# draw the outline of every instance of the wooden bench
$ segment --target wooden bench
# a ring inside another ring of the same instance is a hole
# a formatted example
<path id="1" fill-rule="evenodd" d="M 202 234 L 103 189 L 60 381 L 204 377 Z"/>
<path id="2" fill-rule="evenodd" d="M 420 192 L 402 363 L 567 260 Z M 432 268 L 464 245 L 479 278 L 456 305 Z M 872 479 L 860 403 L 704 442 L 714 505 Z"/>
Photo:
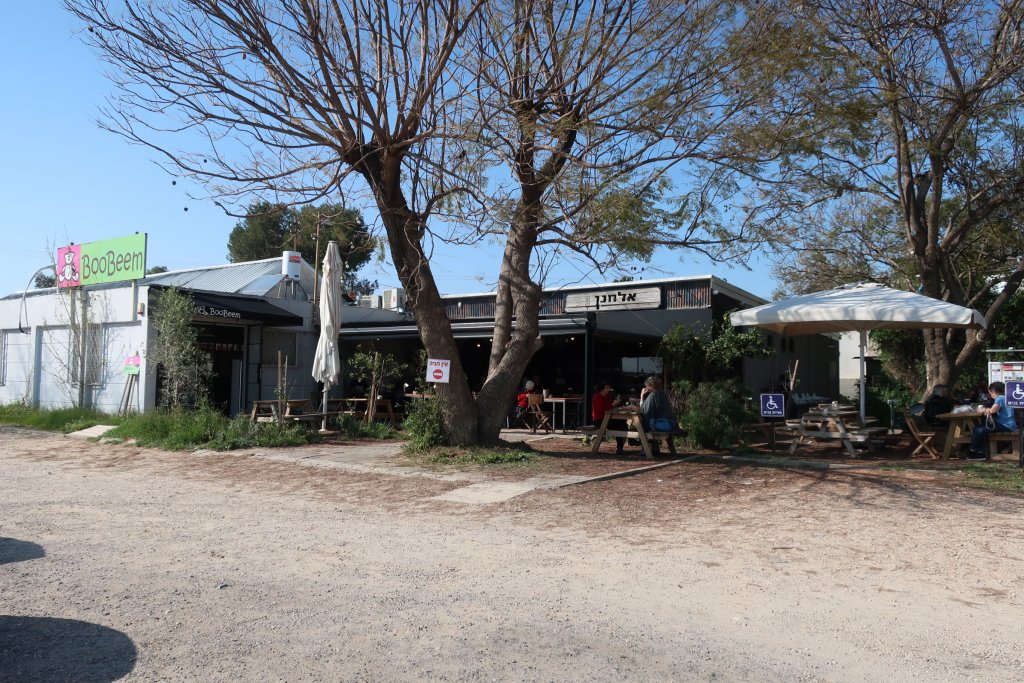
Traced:
<path id="1" fill-rule="evenodd" d="M 1019 430 L 1014 432 L 990 432 L 988 435 L 988 452 L 990 459 L 998 455 L 998 445 L 1001 443 L 1010 443 L 1012 448 L 1011 452 L 1024 466 L 1024 457 L 1021 450 L 1021 433 Z"/>

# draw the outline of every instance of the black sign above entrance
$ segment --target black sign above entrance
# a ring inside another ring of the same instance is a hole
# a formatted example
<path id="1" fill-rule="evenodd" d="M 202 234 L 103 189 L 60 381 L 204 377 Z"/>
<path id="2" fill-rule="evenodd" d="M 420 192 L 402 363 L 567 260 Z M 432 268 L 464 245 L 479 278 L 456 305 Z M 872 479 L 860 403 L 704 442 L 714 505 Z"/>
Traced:
<path id="1" fill-rule="evenodd" d="M 633 289 L 609 290 L 594 292 L 567 294 L 566 299 L 565 312 L 570 313 L 606 310 L 635 310 L 657 308 L 661 306 L 661 290 L 657 286 L 647 288 Z"/>
<path id="2" fill-rule="evenodd" d="M 193 302 L 194 315 L 226 321 L 256 321 L 279 325 L 300 325 L 303 321 L 302 317 L 280 308 L 260 298 L 225 295 L 207 292 L 190 292 Z"/>

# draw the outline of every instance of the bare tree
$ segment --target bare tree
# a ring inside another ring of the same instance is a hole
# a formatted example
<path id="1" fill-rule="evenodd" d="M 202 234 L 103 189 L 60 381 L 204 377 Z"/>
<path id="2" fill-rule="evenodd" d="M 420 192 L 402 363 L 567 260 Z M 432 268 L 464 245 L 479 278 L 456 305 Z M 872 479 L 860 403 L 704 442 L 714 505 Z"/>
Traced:
<path id="1" fill-rule="evenodd" d="M 67 7 L 87 24 L 90 40 L 113 65 L 118 94 L 104 113 L 100 124 L 161 152 L 177 171 L 207 183 L 222 197 L 267 190 L 314 201 L 340 189 L 366 187 L 377 206 L 396 269 L 418 323 L 422 340 L 431 355 L 452 360 L 450 429 L 457 443 L 476 441 L 476 411 L 424 245 L 431 208 L 455 189 L 437 180 L 446 172 L 443 160 L 432 155 L 459 111 L 455 104 L 463 90 L 453 54 L 483 0 L 322 2 L 263 2 L 256 0 L 174 0 L 163 3 L 128 3 L 118 12 L 102 0 L 68 0 Z M 164 135 L 186 130 L 199 133 L 208 145 L 199 153 L 170 148 Z"/>
<path id="2" fill-rule="evenodd" d="M 263 190 L 311 202 L 337 192 L 367 192 L 373 199 L 422 341 L 431 356 L 452 360 L 451 383 L 444 387 L 447 425 L 456 444 L 494 440 L 521 370 L 539 346 L 537 331 L 539 287 L 530 274 L 535 247 L 568 249 L 606 264 L 623 251 L 644 257 L 654 244 L 687 245 L 713 251 L 724 236 L 707 220 L 716 182 L 703 182 L 690 201 L 670 205 L 668 172 L 683 159 L 710 156 L 711 140 L 736 110 L 723 87 L 744 13 L 731 14 L 725 1 L 662 2 L 610 1 L 593 3 L 461 0 L 353 1 L 168 0 L 161 3 L 129 3 L 116 12 L 103 0 L 66 0 L 67 7 L 87 24 L 89 39 L 112 65 L 119 91 L 103 114 L 102 125 L 161 152 L 174 170 L 202 181 L 223 199 Z M 430 265 L 431 239 L 469 241 L 496 234 L 507 243 L 499 278 L 497 327 L 490 375 L 477 400 L 472 397 Z M 197 132 L 206 143 L 203 152 L 175 150 L 170 143 L 181 131 Z M 449 213 L 454 206 L 461 221 L 434 236 L 431 218 Z M 511 184 L 495 187 L 494 164 L 508 162 Z"/>
<path id="3" fill-rule="evenodd" d="M 880 279 L 919 283 L 923 294 L 965 305 L 981 306 L 990 325 L 1024 278 L 1019 252 L 1024 239 L 1019 221 L 1005 219 L 1018 212 L 1024 199 L 1024 135 L 1021 81 L 1024 70 L 1024 12 L 1020 0 L 859 0 L 855 2 L 819 0 L 797 4 L 776 3 L 776 11 L 794 39 L 790 47 L 780 46 L 776 73 L 783 73 L 774 122 L 781 131 L 777 155 L 747 168 L 791 220 L 789 226 L 772 226 L 786 250 L 819 250 L 822 241 L 814 223 L 823 213 L 796 214 L 787 210 L 833 206 L 858 194 L 867 208 L 888 205 L 898 240 L 864 238 L 860 256 L 884 267 L 874 274 Z M 986 334 L 927 329 L 924 333 L 928 384 L 949 383 L 982 349 Z M 841 218 L 831 224 L 857 242 Z"/>
<path id="4" fill-rule="evenodd" d="M 480 393 L 481 401 L 506 404 L 530 358 L 542 345 L 537 321 L 545 262 L 550 258 L 578 257 L 603 270 L 625 259 L 647 259 L 657 245 L 697 249 L 714 258 L 741 257 L 756 245 L 746 237 L 742 220 L 722 222 L 720 167 L 701 178 L 688 161 L 716 161 L 726 123 L 741 109 L 731 95 L 730 75 L 758 57 L 757 38 L 768 24 L 757 11 L 738 15 L 733 2 L 700 0 L 694 2 L 615 0 L 581 3 L 546 0 L 501 0 L 487 3 L 471 32 L 478 115 L 463 141 L 464 153 L 502 169 L 480 197 L 486 217 L 481 225 L 501 234 L 505 245 L 496 292 L 495 325 L 487 380 Z M 497 434 L 505 411 L 481 411 L 481 432 Z M 685 178 L 686 188 L 674 194 L 672 179 Z"/>

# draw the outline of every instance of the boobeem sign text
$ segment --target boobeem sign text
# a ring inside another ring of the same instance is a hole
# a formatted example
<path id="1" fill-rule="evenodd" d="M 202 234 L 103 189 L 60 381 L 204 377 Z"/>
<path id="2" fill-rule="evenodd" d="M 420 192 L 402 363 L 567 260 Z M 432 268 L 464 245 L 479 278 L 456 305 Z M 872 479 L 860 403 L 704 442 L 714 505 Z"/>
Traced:
<path id="1" fill-rule="evenodd" d="M 147 234 L 137 233 L 129 236 L 58 248 L 56 265 L 58 288 L 137 279 L 145 277 Z"/>

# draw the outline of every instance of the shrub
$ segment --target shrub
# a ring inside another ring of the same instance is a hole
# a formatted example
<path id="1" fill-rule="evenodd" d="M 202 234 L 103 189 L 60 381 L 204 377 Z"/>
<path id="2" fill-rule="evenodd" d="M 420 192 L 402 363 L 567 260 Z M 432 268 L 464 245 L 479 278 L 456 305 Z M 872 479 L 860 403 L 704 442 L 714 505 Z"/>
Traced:
<path id="1" fill-rule="evenodd" d="M 302 445 L 318 439 L 311 430 L 298 425 L 280 425 L 275 422 L 252 422 L 247 416 L 241 416 L 225 421 L 222 429 L 208 442 L 208 447 L 217 450 L 227 450 L 258 447 L 274 447 Z"/>
<path id="2" fill-rule="evenodd" d="M 412 452 L 420 451 L 448 443 L 449 436 L 444 419 L 442 401 L 439 397 L 433 397 L 413 401 L 408 407 L 406 418 L 403 422 L 403 427 L 410 437 L 406 448 Z"/>
<path id="3" fill-rule="evenodd" d="M 140 445 L 159 447 L 171 450 L 185 450 L 203 447 L 219 450 L 226 450 L 251 447 L 267 447 L 297 445 L 316 440 L 317 436 L 310 431 L 295 425 L 282 426 L 273 422 L 253 423 L 243 416 L 231 421 L 220 412 L 208 407 L 191 410 L 179 407 L 174 409 L 153 411 L 127 418 L 120 426 L 108 433 L 109 438 L 133 439 Z"/>
<path id="4" fill-rule="evenodd" d="M 739 380 L 729 381 L 701 383 L 692 389 L 686 397 L 684 410 L 679 415 L 680 426 L 688 432 L 688 439 L 692 445 L 704 448 L 724 449 L 742 441 L 743 435 L 743 427 L 756 419 L 756 414 L 746 407 L 751 393 Z"/>
<path id="5" fill-rule="evenodd" d="M 380 422 L 367 423 L 363 420 L 355 418 L 349 415 L 341 415 L 336 419 L 335 424 L 342 434 L 349 437 L 358 437 L 378 439 L 390 439 L 397 438 L 397 434 L 393 427 L 386 423 Z"/>

